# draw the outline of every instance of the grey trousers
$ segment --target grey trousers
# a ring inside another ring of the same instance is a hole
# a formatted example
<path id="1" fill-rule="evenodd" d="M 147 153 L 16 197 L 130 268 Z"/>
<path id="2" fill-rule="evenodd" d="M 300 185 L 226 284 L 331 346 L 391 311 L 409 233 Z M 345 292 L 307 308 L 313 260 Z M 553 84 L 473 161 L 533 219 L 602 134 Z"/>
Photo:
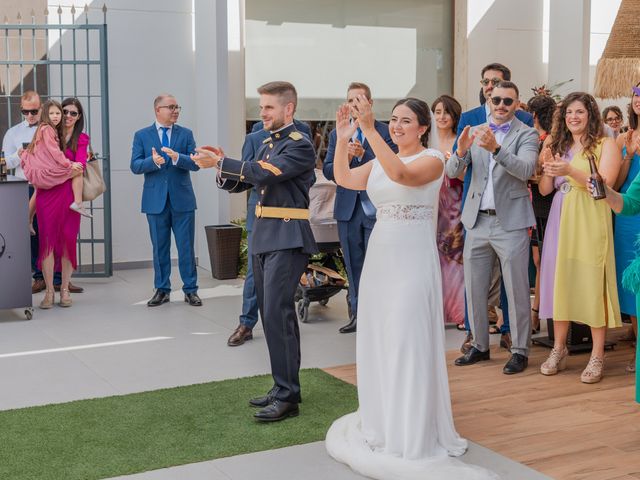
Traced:
<path id="1" fill-rule="evenodd" d="M 503 229 L 497 217 L 479 213 L 475 227 L 467 230 L 463 254 L 464 262 L 464 273 L 470 323 L 474 339 L 473 346 L 483 352 L 489 349 L 488 317 L 487 308 L 490 286 L 496 258 L 500 261 L 508 303 L 512 343 L 511 352 L 528 356 L 531 335 L 530 294 L 528 273 L 529 255 L 529 240 L 527 228 L 508 232 Z"/>

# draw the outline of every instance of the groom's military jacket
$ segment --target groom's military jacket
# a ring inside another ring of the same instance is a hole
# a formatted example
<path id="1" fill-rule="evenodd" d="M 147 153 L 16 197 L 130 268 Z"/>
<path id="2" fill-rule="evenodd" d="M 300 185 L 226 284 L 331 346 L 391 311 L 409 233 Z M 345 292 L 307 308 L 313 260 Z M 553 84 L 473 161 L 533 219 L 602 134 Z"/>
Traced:
<path id="1" fill-rule="evenodd" d="M 304 253 L 312 254 L 318 251 L 308 220 L 309 212 L 309 190 L 315 181 L 315 153 L 311 142 L 297 130 L 293 123 L 271 134 L 264 141 L 256 156 L 257 161 L 241 161 L 226 157 L 219 164 L 220 175 L 218 181 L 218 187 L 233 193 L 244 191 L 255 186 L 258 193 L 258 202 L 256 208 L 256 219 L 253 227 L 252 240 L 252 253 L 257 254 L 286 249 L 300 249 Z"/>

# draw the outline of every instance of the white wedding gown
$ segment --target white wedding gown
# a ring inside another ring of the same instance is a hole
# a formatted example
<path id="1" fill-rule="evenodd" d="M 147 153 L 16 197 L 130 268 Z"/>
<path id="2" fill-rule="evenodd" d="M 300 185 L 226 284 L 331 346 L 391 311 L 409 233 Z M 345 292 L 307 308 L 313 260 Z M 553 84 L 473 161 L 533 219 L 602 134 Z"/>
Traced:
<path id="1" fill-rule="evenodd" d="M 420 187 L 406 187 L 391 181 L 375 158 L 366 191 L 377 208 L 377 220 L 369 241 L 360 284 L 358 314 L 357 351 L 357 374 L 359 410 L 334 421 L 326 436 L 326 450 L 335 459 L 350 466 L 356 472 L 379 480 L 482 480 L 499 478 L 496 474 L 453 458 L 465 453 L 468 443 L 457 434 L 453 422 L 445 358 L 442 285 L 435 233 L 438 199 L 442 178 Z M 424 154 L 444 159 L 438 150 L 429 149 L 413 156 L 400 158 L 405 164 Z"/>

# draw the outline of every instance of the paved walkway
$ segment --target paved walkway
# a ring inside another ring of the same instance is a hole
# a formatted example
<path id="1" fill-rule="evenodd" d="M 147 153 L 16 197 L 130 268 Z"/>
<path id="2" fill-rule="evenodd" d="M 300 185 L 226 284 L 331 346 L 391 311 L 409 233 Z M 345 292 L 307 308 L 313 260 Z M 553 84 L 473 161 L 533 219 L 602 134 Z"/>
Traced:
<path id="1" fill-rule="evenodd" d="M 79 279 L 73 281 L 85 287 L 85 293 L 73 295 L 74 305 L 68 309 L 57 307 L 47 311 L 36 309 L 33 320 L 26 321 L 21 310 L 0 310 L 0 383 L 3 387 L 0 396 L 0 410 L 152 390 L 190 384 L 268 373 L 267 350 L 261 329 L 257 327 L 253 340 L 240 347 L 226 347 L 226 340 L 237 324 L 241 303 L 242 285 L 240 280 L 216 281 L 204 270 L 199 270 L 200 294 L 204 301 L 202 308 L 191 307 L 184 303 L 181 292 L 174 292 L 171 303 L 151 309 L 144 304 L 152 294 L 152 270 L 120 270 L 110 279 Z M 316 480 L 324 479 L 341 480 L 362 478 L 328 457 L 321 442 L 200 463 L 118 478 L 137 479 L 183 479 L 232 480 L 284 478 Z M 303 368 L 316 367 L 323 368 L 355 362 L 355 335 L 339 335 L 336 330 L 346 322 L 346 303 L 343 295 L 331 299 L 327 307 L 312 304 L 309 323 L 301 324 Z M 546 477 L 477 445 L 473 445 L 463 460 L 497 470 L 506 479 L 532 480 Z M 462 333 L 447 329 L 447 349 L 457 348 L 462 341 Z M 182 285 L 174 267 L 173 286 Z M 33 297 L 35 306 L 42 299 L 42 293 Z"/>

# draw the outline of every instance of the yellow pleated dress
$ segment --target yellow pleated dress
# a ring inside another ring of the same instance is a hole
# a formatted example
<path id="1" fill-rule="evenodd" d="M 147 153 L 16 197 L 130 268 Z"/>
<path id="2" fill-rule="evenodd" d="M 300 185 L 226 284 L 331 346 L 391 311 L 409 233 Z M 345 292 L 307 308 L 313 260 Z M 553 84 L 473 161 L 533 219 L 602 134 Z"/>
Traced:
<path id="1" fill-rule="evenodd" d="M 567 177 L 572 189 L 565 194 L 560 219 L 553 302 L 553 317 L 555 321 L 574 321 L 594 327 L 607 327 L 612 328 L 621 326 L 621 317 L 617 291 L 611 209 L 604 200 L 594 200 L 588 192 L 585 185 L 581 185 L 571 177 Z M 582 151 L 574 155 L 570 165 L 590 175 L 589 161 Z M 596 166 L 601 162 L 602 140 L 596 148 Z"/>

